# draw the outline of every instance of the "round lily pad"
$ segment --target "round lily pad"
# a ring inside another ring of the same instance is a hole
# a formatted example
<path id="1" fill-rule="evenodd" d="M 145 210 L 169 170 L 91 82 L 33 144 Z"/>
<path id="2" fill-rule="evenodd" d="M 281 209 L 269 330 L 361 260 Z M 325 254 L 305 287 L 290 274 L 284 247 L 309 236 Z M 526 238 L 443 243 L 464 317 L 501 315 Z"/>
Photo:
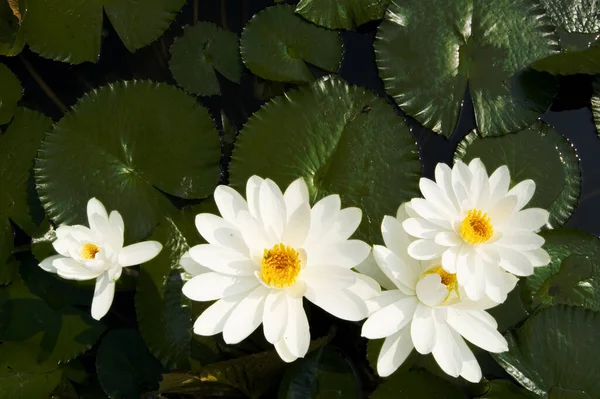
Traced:
<path id="1" fill-rule="evenodd" d="M 0 125 L 9 123 L 17 108 L 17 103 L 22 99 L 22 87 L 20 82 L 18 79 L 6 65 L 0 63 Z"/>
<path id="2" fill-rule="evenodd" d="M 221 29 L 211 22 L 201 22 L 193 26 L 187 26 L 184 30 L 183 36 L 176 39 L 171 49 L 170 69 L 178 85 L 187 91 L 199 95 L 209 95 L 220 94 L 220 88 L 215 70 L 230 80 L 239 83 L 243 70 L 239 52 L 239 40 L 236 34 Z"/>
<path id="3" fill-rule="evenodd" d="M 450 2 L 443 0 L 405 0 L 391 3 L 379 28 L 375 45 L 377 64 L 387 92 L 394 97 L 399 106 L 425 126 L 448 137 L 453 133 L 467 87 L 473 100 L 477 126 L 484 135 L 497 135 L 520 130 L 530 125 L 547 109 L 555 92 L 556 84 L 551 76 L 525 69 L 533 62 L 558 50 L 557 41 L 543 8 L 531 0 L 502 0 L 490 2 L 483 0 L 461 0 Z"/>
<path id="4" fill-rule="evenodd" d="M 600 33 L 600 0 L 541 0 L 542 5 L 544 6 L 553 24 L 557 29 L 560 40 L 561 47 L 566 50 L 581 50 L 586 48 L 594 41 L 597 34 Z"/>
<path id="5" fill-rule="evenodd" d="M 600 349 L 598 345 L 598 331 L 600 331 L 600 314 L 583 308 L 563 306 L 555 306 L 543 310 L 529 318 L 521 327 L 506 335 L 509 351 L 493 355 L 509 374 L 523 386 L 541 397 L 560 398 L 600 398 L 600 364 L 598 360 Z"/>
<path id="6" fill-rule="evenodd" d="M 383 18 L 384 13 L 391 0 L 300 0 L 296 8 L 296 12 L 308 20 L 318 25 L 331 29 L 352 29 L 369 21 Z"/>
<path id="7" fill-rule="evenodd" d="M 348 85 L 337 77 L 327 77 L 301 89 L 290 91 L 284 96 L 273 99 L 249 119 L 239 136 L 230 167 L 230 183 L 243 192 L 248 178 L 255 174 L 265 178 L 271 178 L 283 188 L 299 177 L 304 177 L 313 200 L 332 194 L 340 194 L 343 207 L 352 206 L 360 207 L 364 213 L 358 235 L 370 242 L 380 242 L 381 221 L 385 215 L 394 215 L 400 204 L 418 195 L 418 184 L 421 169 L 416 144 L 403 120 L 385 100 L 358 87 Z"/>
<path id="8" fill-rule="evenodd" d="M 24 46 L 23 34 L 20 29 L 21 15 L 17 5 L 10 2 L 16 3 L 12 0 L 0 2 L 0 55 L 13 56 L 21 52 Z"/>
<path id="9" fill-rule="evenodd" d="M 596 77 L 596 78 L 593 84 L 594 92 L 591 100 L 592 112 L 598 135 L 600 135 L 600 77 Z"/>
<path id="10" fill-rule="evenodd" d="M 579 167 L 579 159 L 575 150 L 569 141 L 547 125 L 541 123 L 536 126 L 519 132 L 499 137 L 490 137 L 480 138 L 477 133 L 472 132 L 459 144 L 454 157 L 456 161 L 461 159 L 467 163 L 474 158 L 481 158 L 490 175 L 496 168 L 506 164 L 510 172 L 512 185 L 526 179 L 533 179 L 536 185 L 535 194 L 527 206 L 544 208 L 550 212 L 550 217 L 546 227 L 553 228 L 560 226 L 566 222 L 576 207 L 579 198 L 581 185 L 581 173 Z"/>
<path id="11" fill-rule="evenodd" d="M 342 43 L 338 33 L 313 25 L 294 14 L 294 7 L 290 5 L 280 5 L 267 8 L 254 16 L 246 26 L 241 36 L 241 52 L 244 63 L 255 75 L 268 80 L 299 83 L 312 81 L 316 78 L 306 64 L 310 64 L 329 72 L 337 72 L 342 56 Z"/>
<path id="12" fill-rule="evenodd" d="M 95 196 L 110 210 L 118 210 L 124 218 L 126 239 L 136 241 L 148 236 L 153 228 L 173 206 L 163 192 L 183 198 L 202 198 L 211 194 L 219 180 L 220 142 L 210 114 L 191 97 L 172 86 L 135 80 L 106 86 L 83 97 L 56 126 L 54 132 L 48 135 L 43 143 L 36 165 L 36 182 L 41 201 L 49 216 L 58 224 L 86 223 L 86 202 Z"/>
<path id="13" fill-rule="evenodd" d="M 100 53 L 103 18 L 103 11 L 107 15 L 112 25 L 128 50 L 133 52 L 157 39 L 168 27 L 185 2 L 185 0 L 147 0 L 143 2 L 124 0 L 97 0 L 93 1 L 67 0 L 56 1 L 36 0 L 27 0 L 27 13 L 23 21 L 23 28 L 26 41 L 34 51 L 45 57 L 76 64 L 87 61 L 96 62 Z"/>
<path id="14" fill-rule="evenodd" d="M 600 40 L 596 40 L 589 47 L 582 50 L 574 50 L 562 52 L 548 56 L 533 63 L 532 67 L 539 71 L 543 71 L 558 75 L 563 75 L 586 74 L 592 75 L 600 73 Z"/>

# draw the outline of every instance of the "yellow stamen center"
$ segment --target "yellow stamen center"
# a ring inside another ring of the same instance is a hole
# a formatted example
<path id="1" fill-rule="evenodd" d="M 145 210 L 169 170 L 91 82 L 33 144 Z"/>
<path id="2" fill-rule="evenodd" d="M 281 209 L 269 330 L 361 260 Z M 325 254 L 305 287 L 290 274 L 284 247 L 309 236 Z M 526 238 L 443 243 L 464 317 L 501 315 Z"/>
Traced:
<path id="1" fill-rule="evenodd" d="M 294 249 L 281 243 L 270 249 L 265 249 L 261 263 L 261 276 L 264 282 L 268 285 L 275 288 L 284 288 L 293 284 L 296 280 L 301 268 L 301 263 L 298 252 Z"/>
<path id="2" fill-rule="evenodd" d="M 470 209 L 460 226 L 460 235 L 465 241 L 471 244 L 479 244 L 487 242 L 494 234 L 494 230 L 488 215 L 480 210 L 476 209 Z"/>
<path id="3" fill-rule="evenodd" d="M 81 254 L 82 258 L 87 260 L 91 260 L 95 259 L 96 254 L 100 251 L 100 248 L 94 244 L 90 243 L 85 243 L 81 249 Z"/>

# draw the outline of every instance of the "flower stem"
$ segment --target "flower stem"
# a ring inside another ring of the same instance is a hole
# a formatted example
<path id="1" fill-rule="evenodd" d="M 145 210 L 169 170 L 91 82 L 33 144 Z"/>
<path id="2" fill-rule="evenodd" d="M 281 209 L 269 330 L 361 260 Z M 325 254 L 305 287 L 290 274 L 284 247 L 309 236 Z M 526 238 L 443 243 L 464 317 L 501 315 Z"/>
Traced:
<path id="1" fill-rule="evenodd" d="M 64 104 L 44 81 L 31 64 L 28 60 L 23 57 L 23 55 L 20 55 L 20 58 L 25 67 L 36 82 L 52 102 L 60 109 L 63 114 L 67 112 L 68 108 Z"/>

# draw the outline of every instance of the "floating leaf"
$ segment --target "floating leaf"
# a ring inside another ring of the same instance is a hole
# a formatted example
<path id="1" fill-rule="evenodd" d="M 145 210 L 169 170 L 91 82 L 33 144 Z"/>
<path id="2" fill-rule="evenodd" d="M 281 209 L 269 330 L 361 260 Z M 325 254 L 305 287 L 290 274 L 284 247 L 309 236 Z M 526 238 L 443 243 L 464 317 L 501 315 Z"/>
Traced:
<path id="1" fill-rule="evenodd" d="M 473 101 L 477 126 L 484 135 L 496 135 L 521 130 L 535 121 L 550 105 L 556 86 L 553 77 L 525 69 L 534 61 L 551 54 L 558 48 L 555 37 L 541 6 L 536 6 L 533 0 L 502 0 L 491 2 L 480 0 L 461 0 L 450 3 L 444 0 L 409 0 L 392 2 L 378 31 L 375 47 L 379 71 L 388 92 L 403 110 L 427 127 L 448 137 L 452 134 L 456 125 L 467 85 Z"/>
<path id="2" fill-rule="evenodd" d="M 76 64 L 87 61 L 96 62 L 100 53 L 102 33 L 103 11 L 105 12 L 112 25 L 128 50 L 133 51 L 145 46 L 160 37 L 170 24 L 185 2 L 185 0 L 147 0 L 143 2 L 127 0 L 99 0 L 83 2 L 79 0 L 62 0 L 58 2 L 49 2 L 45 0 L 27 0 L 27 13 L 23 21 L 23 28 L 26 41 L 34 51 L 45 57 Z"/>
<path id="3" fill-rule="evenodd" d="M 137 285 L 135 303 L 139 330 L 145 342 L 154 356 L 168 369 L 184 369 L 189 368 L 188 360 L 191 355 L 192 319 L 189 300 L 183 296 L 181 289 L 183 285 L 179 268 L 179 261 L 181 257 L 189 248 L 184 236 L 171 218 L 165 218 L 149 238 L 163 243 L 163 248 L 160 254 L 152 260 L 142 265 Z"/>
<path id="4" fill-rule="evenodd" d="M 313 81 L 315 77 L 306 64 L 311 64 L 327 71 L 334 72 L 338 70 L 342 55 L 342 43 L 338 33 L 311 24 L 294 14 L 294 9 L 292 5 L 280 5 L 270 7 L 255 15 L 246 26 L 241 36 L 241 52 L 244 63 L 255 75 L 268 80 L 300 83 Z"/>
<path id="5" fill-rule="evenodd" d="M 104 391 L 110 399 L 131 398 L 139 398 L 143 392 L 156 390 L 158 388 L 162 370 L 160 363 L 150 354 L 138 332 L 130 329 L 111 330 L 103 339 L 98 349 L 96 360 L 98 379 Z"/>
<path id="6" fill-rule="evenodd" d="M 13 56 L 21 52 L 24 46 L 23 32 L 20 29 L 21 16 L 18 6 L 14 0 L 2 0 L 0 3 L 0 55 Z"/>
<path id="7" fill-rule="evenodd" d="M 170 69 L 177 84 L 189 92 L 199 95 L 209 95 L 220 94 L 220 88 L 215 70 L 230 80 L 239 83 L 243 72 L 239 51 L 239 40 L 236 34 L 221 29 L 211 22 L 201 22 L 193 26 L 188 26 L 184 28 L 183 36 L 175 40 L 171 48 Z"/>
<path id="8" fill-rule="evenodd" d="M 402 374 L 397 373 L 386 379 L 377 388 L 370 397 L 372 399 L 412 399 L 416 398 L 439 399 L 465 399 L 467 398 L 458 387 L 443 379 L 435 376 L 425 371 L 410 371 Z"/>
<path id="9" fill-rule="evenodd" d="M 600 77 L 596 77 L 596 78 L 593 84 L 594 92 L 591 101 L 592 111 L 593 117 L 598 135 L 600 135 Z M 599 57 L 600 59 L 600 52 Z"/>
<path id="10" fill-rule="evenodd" d="M 391 0 L 300 0 L 296 8 L 296 12 L 308 20 L 318 25 L 331 29 L 352 29 L 369 21 L 383 18 L 384 13 Z"/>
<path id="11" fill-rule="evenodd" d="M 0 63 L 0 125 L 6 124 L 10 121 L 17 109 L 17 104 L 22 97 L 22 89 L 20 81 L 17 78 L 7 66 Z"/>
<path id="12" fill-rule="evenodd" d="M 581 176 L 578 157 L 570 142 L 548 126 L 541 123 L 539 125 L 524 130 L 520 132 L 499 137 L 480 138 L 474 131 L 470 134 L 459 144 L 455 154 L 455 160 L 463 159 L 466 163 L 475 158 L 481 158 L 490 174 L 497 168 L 507 164 L 513 184 L 526 179 L 533 179 L 536 185 L 535 194 L 527 206 L 544 208 L 550 212 L 550 217 L 546 227 L 551 228 L 558 227 L 566 222 L 576 207 L 579 198 L 581 186 Z"/>
<path id="13" fill-rule="evenodd" d="M 355 206 L 362 209 L 364 215 L 358 236 L 370 242 L 379 242 L 382 216 L 395 214 L 399 204 L 419 195 L 417 187 L 420 176 L 420 165 L 416 146 L 407 126 L 386 101 L 360 88 L 348 85 L 338 78 L 328 77 L 313 84 L 272 100 L 250 118 L 240 133 L 230 167 L 230 183 L 242 191 L 248 178 L 254 174 L 274 179 L 281 187 L 285 187 L 298 177 L 304 177 L 313 201 L 331 194 L 340 194 L 343 206 Z"/>
<path id="14" fill-rule="evenodd" d="M 557 75 L 592 74 L 596 74 L 600 73 L 600 39 L 584 50 L 563 52 L 546 57 L 533 63 L 532 67 L 539 71 L 548 72 Z"/>
<path id="15" fill-rule="evenodd" d="M 535 269 L 534 274 L 524 279 L 523 295 L 532 308 L 541 305 L 547 306 L 562 303 L 572 305 L 582 306 L 600 312 L 600 266 L 598 262 L 600 255 L 600 240 L 596 237 L 580 231 L 565 228 L 541 233 L 545 240 L 544 248 L 550 256 L 551 262 L 548 266 Z"/>
<path id="16" fill-rule="evenodd" d="M 506 335 L 510 351 L 492 355 L 517 382 L 541 397 L 560 398 L 600 398 L 600 381 L 597 377 L 600 373 L 598 334 L 600 327 L 600 314 L 579 307 L 555 306 L 541 311 L 527 320 L 520 328 Z"/>
<path id="17" fill-rule="evenodd" d="M 174 87 L 163 84 L 135 81 L 106 86 L 85 96 L 57 125 L 54 132 L 48 135 L 43 143 L 36 166 L 36 179 L 40 198 L 49 216 L 58 224 L 86 223 L 86 202 L 95 196 L 109 209 L 117 209 L 125 219 L 125 240 L 136 241 L 149 235 L 165 213 L 173 210 L 171 203 L 159 190 L 184 198 L 202 198 L 211 193 L 219 179 L 220 142 L 209 113 L 192 98 Z"/>
<path id="18" fill-rule="evenodd" d="M 324 399 L 330 398 L 351 399 L 361 398 L 362 394 L 358 377 L 351 362 L 338 350 L 332 347 L 326 346 L 295 362 L 287 370 L 280 384 L 278 398 L 283 399 L 319 398 Z"/>
<path id="19" fill-rule="evenodd" d="M 546 8 L 548 15 L 559 34 L 561 47 L 566 50 L 582 50 L 588 47 L 595 39 L 600 32 L 600 0 L 541 0 L 542 5 Z"/>
<path id="20" fill-rule="evenodd" d="M 489 391 L 480 399 L 536 399 L 537 397 L 530 392 L 521 388 L 517 386 L 511 382 L 506 380 L 497 379 L 489 382 Z"/>

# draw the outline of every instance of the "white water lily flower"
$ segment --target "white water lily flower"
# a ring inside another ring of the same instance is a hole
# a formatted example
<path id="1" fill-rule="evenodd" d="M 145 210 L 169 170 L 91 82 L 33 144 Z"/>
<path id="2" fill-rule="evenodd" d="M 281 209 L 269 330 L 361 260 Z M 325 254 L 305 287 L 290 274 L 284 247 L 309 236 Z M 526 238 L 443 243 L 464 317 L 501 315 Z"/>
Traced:
<path id="1" fill-rule="evenodd" d="M 380 296 L 366 302 L 373 312 L 363 325 L 362 335 L 370 339 L 385 338 L 377 363 L 377 371 L 382 376 L 389 376 L 404 362 L 414 348 L 421 354 L 431 353 L 443 371 L 454 377 L 461 376 L 470 382 L 478 382 L 482 376 L 481 370 L 472 352 L 466 344 L 464 339 L 490 352 L 498 353 L 508 350 L 507 343 L 503 336 L 497 332 L 497 322 L 484 309 L 496 305 L 493 301 L 485 300 L 475 302 L 470 300 L 459 285 L 455 274 L 448 273 L 440 265 L 439 260 L 419 261 L 409 256 L 407 252 L 411 239 L 402 228 L 402 222 L 408 217 L 404 204 L 398 211 L 397 217 L 386 216 L 381 224 L 385 246 L 373 246 L 374 258 L 383 272 L 396 288 L 382 292 Z"/>
<path id="2" fill-rule="evenodd" d="M 283 194 L 272 180 L 253 176 L 247 181 L 246 194 L 247 201 L 235 190 L 227 186 L 217 186 L 214 197 L 222 217 L 211 214 L 199 214 L 196 218 L 196 227 L 208 243 L 191 248 L 189 254 L 196 263 L 212 270 L 206 274 L 184 258 L 181 262 L 192 275 L 199 273 L 184 285 L 183 294 L 195 301 L 217 301 L 201 314 L 194 325 L 194 333 L 201 335 L 213 335 L 222 332 L 226 343 L 235 344 L 246 338 L 262 323 L 266 339 L 273 344 L 283 361 L 290 362 L 307 354 L 310 340 L 309 324 L 303 306 L 303 297 L 337 317 L 347 320 L 358 321 L 368 316 L 365 300 L 379 294 L 379 285 L 373 280 L 350 270 L 365 259 L 371 248 L 361 240 L 349 240 L 361 221 L 361 210 L 357 208 L 341 209 L 340 196 L 330 195 L 310 207 L 308 188 L 303 179 L 295 180 Z"/>
<path id="3" fill-rule="evenodd" d="M 87 214 L 89 227 L 79 225 L 58 227 L 56 231 L 57 239 L 52 243 L 54 248 L 59 254 L 45 259 L 38 265 L 45 271 L 58 274 L 62 278 L 74 280 L 87 280 L 96 279 L 95 289 L 91 309 L 91 314 L 94 319 L 99 320 L 108 312 L 113 300 L 115 288 L 115 283 L 121 275 L 122 268 L 143 263 L 153 259 L 162 250 L 162 245 L 155 241 L 147 241 L 123 247 L 124 237 L 124 222 L 118 211 L 112 211 L 109 216 L 103 204 L 93 197 L 87 203 Z"/>
<path id="4" fill-rule="evenodd" d="M 457 161 L 452 169 L 442 163 L 438 164 L 435 171 L 436 182 L 423 178 L 419 181 L 423 198 L 412 199 L 410 207 L 415 211 L 403 224 L 404 230 L 417 239 L 408 246 L 408 254 L 423 261 L 442 257 L 442 267 L 448 272 L 457 274 L 459 283 L 464 287 L 468 296 L 475 301 L 486 295 L 498 303 L 505 301 L 508 292 L 514 287 L 515 276 L 531 276 L 535 267 L 544 266 L 550 262 L 550 257 L 542 247 L 544 239 L 535 233 L 548 222 L 549 212 L 539 208 L 523 209 L 533 196 L 535 189 L 534 180 L 524 180 L 509 190 L 510 176 L 507 166 L 500 167 L 489 177 L 480 159 L 473 159 L 468 166 L 461 161 Z"/>

